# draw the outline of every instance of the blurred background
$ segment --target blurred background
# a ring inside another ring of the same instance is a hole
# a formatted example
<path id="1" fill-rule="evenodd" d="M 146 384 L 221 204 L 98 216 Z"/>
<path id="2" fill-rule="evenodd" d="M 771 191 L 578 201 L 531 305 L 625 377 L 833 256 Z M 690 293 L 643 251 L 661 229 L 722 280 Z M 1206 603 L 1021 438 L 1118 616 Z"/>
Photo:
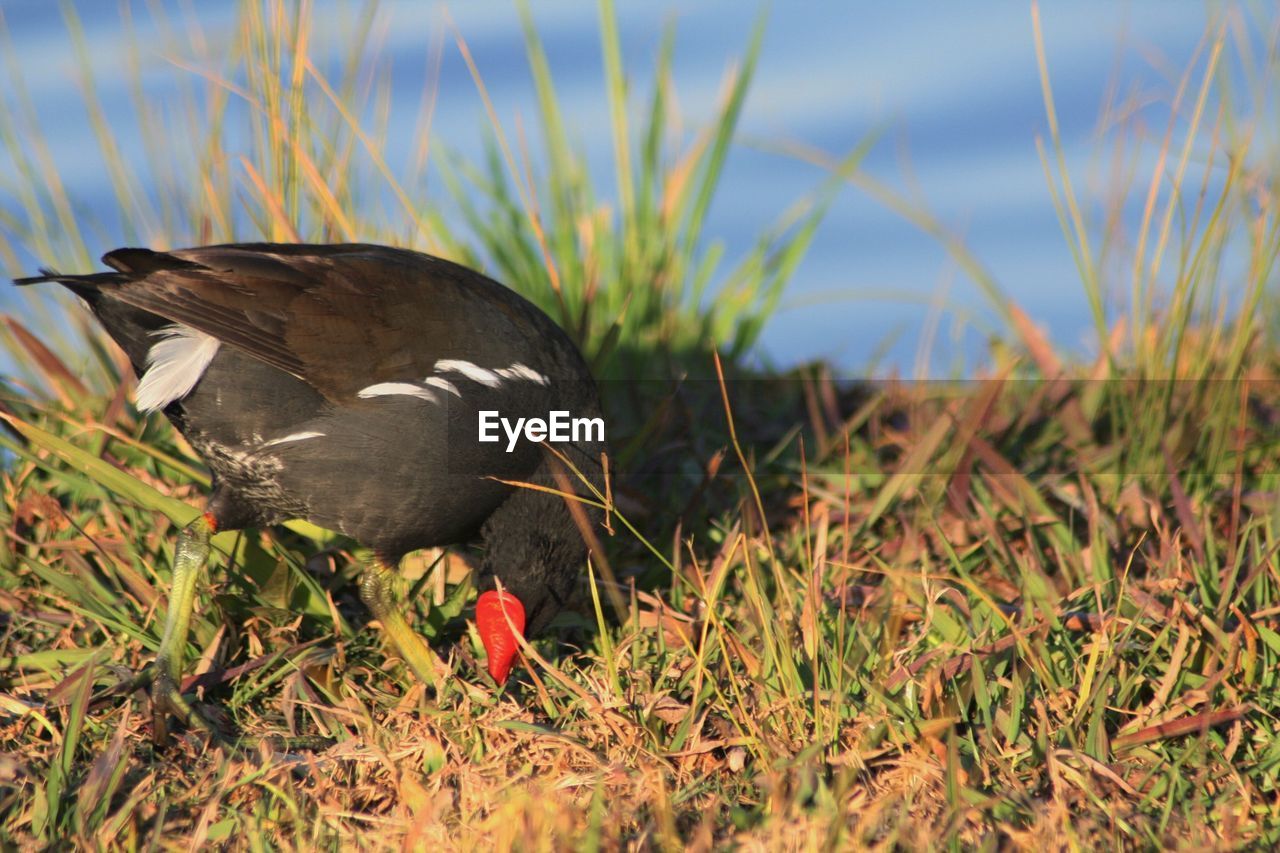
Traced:
<path id="1" fill-rule="evenodd" d="M 1045 159 L 1055 167 L 1029 4 L 777 4 L 768 14 L 759 61 L 719 188 L 702 230 L 733 258 L 749 251 L 758 235 L 830 174 L 814 161 L 840 159 L 861 144 L 871 144 L 856 178 L 840 190 L 763 332 L 753 358 L 775 367 L 828 358 L 844 375 L 898 374 L 937 377 L 973 371 L 1000 325 L 999 298 L 1014 300 L 1063 351 L 1087 357 L 1098 350 L 1089 302 L 1046 176 Z M 113 183 L 83 100 L 85 58 L 122 161 L 146 194 L 147 134 L 173 134 L 160 144 L 183 146 L 181 127 L 153 128 L 138 119 L 137 93 L 160 102 L 200 78 L 233 35 L 238 4 L 231 2 L 72 3 L 2 0 L 6 81 L 20 75 L 61 180 L 86 228 L 85 241 L 95 254 L 149 235 L 129 232 L 115 211 Z M 1091 229 L 1138 218 L 1143 192 L 1158 161 L 1180 85 L 1188 74 L 1182 110 L 1189 112 L 1216 28 L 1226 26 L 1237 44 L 1263 51 L 1273 34 L 1263 6 L 1225 7 L 1203 3 L 1097 2 L 1047 3 L 1042 12 L 1044 54 L 1056 104 L 1063 161 Z M 370 37 L 386 61 L 387 159 L 394 169 L 422 154 L 422 104 L 431 102 L 430 146 L 481 163 L 492 122 L 457 43 L 464 39 L 510 140 L 525 134 L 537 162 L 536 101 L 518 13 L 505 3 L 436 3 L 387 0 L 372 18 Z M 758 11 L 734 0 L 693 3 L 622 3 L 617 14 L 636 123 L 646 108 L 647 86 L 667 25 L 675 28 L 672 76 L 676 112 L 690 134 L 715 110 L 728 70 L 747 51 Z M 531 9 L 560 98 L 569 140 L 583 152 L 597 187 L 613 189 L 612 147 L 597 15 L 581 3 L 536 2 Z M 355 4 L 317 2 L 313 6 L 311 56 L 336 65 L 361 9 Z M 1225 78 L 1242 77 L 1233 112 L 1274 140 L 1275 98 L 1248 88 L 1247 73 L 1224 57 Z M 12 231 L 18 218 L 12 158 L 0 152 L 0 228 Z M 415 190 L 448 221 L 452 202 L 428 167 Z M 32 272 L 40 262 L 13 239 L 4 273 Z M 1111 321 L 1124 312 L 1128 281 L 1119 273 L 1114 289 L 1103 282 Z M 966 259 L 977 262 L 1003 298 L 980 286 Z M 20 310 L 13 288 L 0 288 L 0 311 Z M 83 29 L 81 49 L 68 31 L 68 7 Z M 1192 153 L 1211 186 L 1218 164 Z M 1171 149 L 1181 146 L 1184 119 L 1172 122 Z M 0 85 L 13 112 L 16 87 Z M 1107 207 L 1123 190 L 1127 198 L 1117 212 Z"/>

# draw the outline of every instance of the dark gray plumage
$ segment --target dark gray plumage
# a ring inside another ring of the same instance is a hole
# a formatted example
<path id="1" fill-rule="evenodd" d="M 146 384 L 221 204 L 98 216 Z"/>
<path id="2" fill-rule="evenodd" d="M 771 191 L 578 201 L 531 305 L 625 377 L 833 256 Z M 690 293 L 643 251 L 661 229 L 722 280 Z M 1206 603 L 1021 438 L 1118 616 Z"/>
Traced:
<path id="1" fill-rule="evenodd" d="M 50 272 L 18 283 L 57 281 L 81 296 L 127 355 L 140 378 L 146 375 L 166 330 L 181 329 L 171 345 L 175 365 L 156 369 L 148 393 L 158 395 L 169 418 L 210 466 L 215 481 L 207 509 L 217 530 L 266 525 L 297 516 L 341 532 L 368 546 L 390 567 L 412 549 L 483 538 L 482 589 L 498 580 L 524 602 L 530 633 L 542 628 L 568 596 L 584 564 L 587 549 L 562 498 L 499 483 L 498 479 L 531 481 L 557 488 L 545 450 L 526 441 L 514 452 L 476 441 L 478 411 L 495 410 L 512 419 L 565 410 L 579 417 L 600 417 L 596 387 L 576 346 L 543 312 L 509 289 L 460 265 L 412 251 L 374 245 L 233 244 L 158 252 L 142 249 L 118 249 L 102 258 L 114 272 L 70 276 Z M 557 447 L 598 483 L 603 441 L 584 440 Z M 193 382 L 189 391 L 170 401 L 164 395 Z"/>

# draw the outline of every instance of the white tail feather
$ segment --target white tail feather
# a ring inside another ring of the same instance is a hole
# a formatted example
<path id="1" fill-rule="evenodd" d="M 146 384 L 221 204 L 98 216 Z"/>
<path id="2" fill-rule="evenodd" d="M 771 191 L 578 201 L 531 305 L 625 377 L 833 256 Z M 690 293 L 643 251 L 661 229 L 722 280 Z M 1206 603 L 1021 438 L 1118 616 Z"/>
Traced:
<path id="1" fill-rule="evenodd" d="M 146 412 L 159 410 L 190 393 L 205 371 L 218 350 L 220 342 L 216 338 L 185 326 L 173 325 L 152 333 L 162 338 L 150 348 L 147 358 L 147 367 L 137 387 L 136 404 L 139 410 Z"/>

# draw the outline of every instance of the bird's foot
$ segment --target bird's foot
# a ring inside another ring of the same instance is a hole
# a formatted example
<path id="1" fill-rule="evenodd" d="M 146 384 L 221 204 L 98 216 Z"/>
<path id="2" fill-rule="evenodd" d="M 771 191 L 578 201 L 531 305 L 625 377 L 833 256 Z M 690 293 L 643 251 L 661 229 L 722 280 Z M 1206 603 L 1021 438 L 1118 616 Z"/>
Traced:
<path id="1" fill-rule="evenodd" d="M 206 733 L 215 742 L 226 745 L 231 742 L 219 729 L 197 712 L 194 708 L 182 695 L 178 685 L 173 677 L 158 666 L 152 679 L 150 692 L 153 718 L 153 742 L 157 748 L 164 748 L 169 742 L 169 716 L 177 717 L 188 729 L 198 729 Z"/>
<path id="2" fill-rule="evenodd" d="M 249 751 L 265 741 L 278 751 L 286 753 L 323 751 L 337 743 L 333 738 L 324 736 L 295 736 L 271 735 L 258 739 L 233 738 L 200 713 L 181 693 L 180 687 L 172 677 L 152 663 L 141 670 L 122 677 L 120 681 L 92 696 L 88 707 L 95 709 L 146 688 L 152 705 L 153 723 L 153 743 L 157 749 L 166 748 L 170 738 L 170 717 L 176 717 L 189 729 L 199 730 L 207 734 L 213 743 L 228 749 Z"/>
<path id="3" fill-rule="evenodd" d="M 106 705 L 117 703 L 120 699 L 127 697 L 140 690 L 149 688 L 154 680 L 154 666 L 150 665 L 138 671 L 133 671 L 127 668 L 115 666 L 110 668 L 118 676 L 120 680 L 109 686 L 94 693 L 90 698 L 87 706 L 89 710 L 96 710 Z"/>

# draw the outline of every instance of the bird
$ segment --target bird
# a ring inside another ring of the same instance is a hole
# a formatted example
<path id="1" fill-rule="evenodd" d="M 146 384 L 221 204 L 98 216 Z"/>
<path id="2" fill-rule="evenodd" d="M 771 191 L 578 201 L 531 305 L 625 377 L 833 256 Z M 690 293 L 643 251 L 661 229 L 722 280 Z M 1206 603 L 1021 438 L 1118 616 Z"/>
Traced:
<path id="1" fill-rule="evenodd" d="M 169 715 L 206 728 L 178 690 L 197 580 L 209 559 L 211 534 L 302 519 L 347 535 L 371 551 L 359 579 L 360 596 L 416 678 L 440 686 L 444 664 L 405 620 L 395 580 L 401 558 L 416 549 L 480 541 L 475 619 L 487 656 L 487 671 L 499 686 L 508 680 L 521 636 L 539 634 L 566 604 L 586 564 L 590 526 L 600 521 L 601 507 L 589 494 L 600 481 L 606 447 L 598 388 L 578 347 L 548 315 L 511 289 L 463 265 L 412 250 L 373 244 L 234 243 L 169 250 L 121 247 L 102 256 L 109 271 L 66 275 L 47 268 L 15 284 L 57 283 L 79 296 L 127 357 L 137 378 L 136 405 L 140 412 L 162 411 L 208 466 L 213 484 L 203 511 L 178 533 L 166 618 L 150 680 L 154 741 L 167 741 Z M 562 430 L 548 429 L 560 412 Z"/>

